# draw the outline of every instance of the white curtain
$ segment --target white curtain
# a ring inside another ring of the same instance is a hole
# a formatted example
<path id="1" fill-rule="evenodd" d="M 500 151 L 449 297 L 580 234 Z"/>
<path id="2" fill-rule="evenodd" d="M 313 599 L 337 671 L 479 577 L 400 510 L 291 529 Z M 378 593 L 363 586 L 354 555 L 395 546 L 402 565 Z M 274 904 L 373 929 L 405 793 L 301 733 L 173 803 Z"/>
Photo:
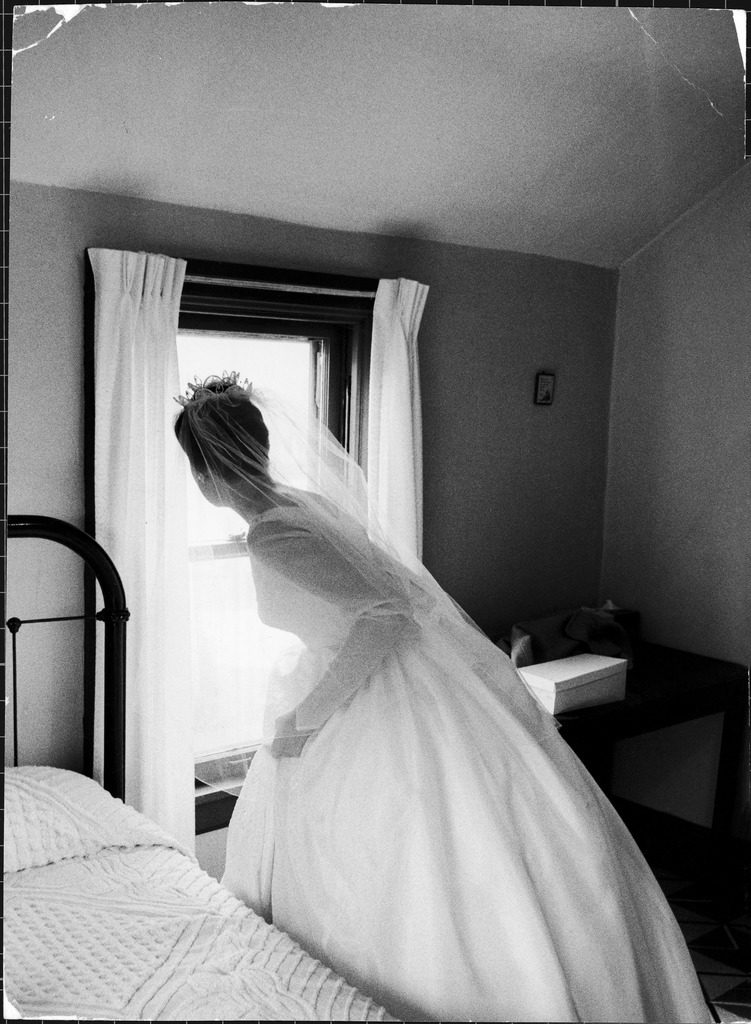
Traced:
<path id="1" fill-rule="evenodd" d="M 95 284 L 95 497 L 97 538 L 113 559 L 122 576 L 131 619 L 128 625 L 126 688 L 126 799 L 190 847 L 194 840 L 194 786 L 189 649 L 189 577 L 187 527 L 186 473 L 172 427 L 178 408 L 172 398 L 181 392 L 177 361 L 176 330 L 186 262 L 158 255 L 102 249 L 89 249 Z"/>
<path id="2" fill-rule="evenodd" d="M 427 286 L 406 279 L 380 280 L 374 304 L 369 393 L 367 444 L 368 485 L 371 502 L 391 541 L 408 564 L 422 558 L 422 430 L 417 335 L 428 290 Z"/>

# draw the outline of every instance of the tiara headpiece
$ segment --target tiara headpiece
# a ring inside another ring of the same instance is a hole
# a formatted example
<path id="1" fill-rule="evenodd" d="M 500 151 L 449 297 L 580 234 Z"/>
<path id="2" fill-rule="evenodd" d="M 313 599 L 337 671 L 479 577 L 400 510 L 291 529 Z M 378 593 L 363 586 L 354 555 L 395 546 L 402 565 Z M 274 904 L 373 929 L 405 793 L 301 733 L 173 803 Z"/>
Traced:
<path id="1" fill-rule="evenodd" d="M 225 370 L 221 376 L 213 375 L 202 380 L 196 376 L 193 382 L 189 382 L 183 395 L 175 396 L 174 400 L 184 408 L 195 405 L 224 394 L 235 388 L 242 390 L 249 397 L 253 396 L 252 385 L 246 377 L 242 382 L 239 374 L 236 370 L 229 373 Z"/>

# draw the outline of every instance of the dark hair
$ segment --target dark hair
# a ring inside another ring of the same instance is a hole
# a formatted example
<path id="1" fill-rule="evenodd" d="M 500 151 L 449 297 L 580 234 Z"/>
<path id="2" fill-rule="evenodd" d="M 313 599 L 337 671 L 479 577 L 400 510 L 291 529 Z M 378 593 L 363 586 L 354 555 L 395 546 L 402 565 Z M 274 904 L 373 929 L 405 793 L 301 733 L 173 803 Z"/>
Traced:
<path id="1" fill-rule="evenodd" d="M 239 387 L 236 394 L 230 392 L 231 385 L 225 380 L 219 378 L 206 381 L 200 390 L 226 396 L 221 403 L 208 398 L 198 399 L 200 419 L 210 425 L 210 433 L 224 450 L 237 449 L 239 455 L 244 456 L 251 468 L 257 466 L 257 474 L 261 475 L 266 470 L 269 448 L 269 433 L 260 410 Z M 230 466 L 213 464 L 209 467 L 200 444 L 194 433 L 192 418 L 183 407 L 174 424 L 175 434 L 194 471 L 205 474 L 210 470 L 226 478 L 232 475 Z M 263 461 L 259 461 L 259 447 L 263 453 Z"/>

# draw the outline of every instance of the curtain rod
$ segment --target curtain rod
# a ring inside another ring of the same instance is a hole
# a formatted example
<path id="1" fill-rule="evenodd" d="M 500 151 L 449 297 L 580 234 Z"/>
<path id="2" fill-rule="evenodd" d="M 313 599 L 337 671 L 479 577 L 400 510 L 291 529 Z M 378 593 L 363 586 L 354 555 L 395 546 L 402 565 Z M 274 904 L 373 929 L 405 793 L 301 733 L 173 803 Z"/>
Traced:
<path id="1" fill-rule="evenodd" d="M 364 298 L 375 298 L 375 291 L 363 291 L 322 287 L 282 282 L 274 282 L 223 278 L 194 274 L 185 274 L 185 283 L 208 284 L 218 286 L 244 288 L 255 288 L 272 291 L 282 291 L 309 294 L 327 295 L 341 297 Z"/>

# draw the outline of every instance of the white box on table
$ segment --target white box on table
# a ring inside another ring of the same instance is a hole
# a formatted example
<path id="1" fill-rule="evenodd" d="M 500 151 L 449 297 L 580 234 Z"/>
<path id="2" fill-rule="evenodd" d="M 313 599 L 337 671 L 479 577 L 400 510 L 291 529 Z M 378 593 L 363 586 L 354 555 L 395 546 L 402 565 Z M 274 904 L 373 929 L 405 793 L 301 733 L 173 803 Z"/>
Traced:
<path id="1" fill-rule="evenodd" d="M 591 654 L 580 654 L 565 658 L 528 666 L 518 670 L 540 703 L 553 715 L 569 710 L 623 700 L 625 696 L 627 660 Z"/>

